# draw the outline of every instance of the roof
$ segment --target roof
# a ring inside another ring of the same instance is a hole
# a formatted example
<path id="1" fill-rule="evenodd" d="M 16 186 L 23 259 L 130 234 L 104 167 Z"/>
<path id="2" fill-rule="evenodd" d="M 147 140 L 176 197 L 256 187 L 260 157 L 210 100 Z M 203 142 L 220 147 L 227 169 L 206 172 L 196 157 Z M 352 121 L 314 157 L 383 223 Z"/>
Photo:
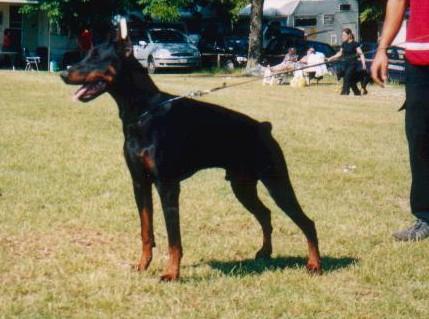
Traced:
<path id="1" fill-rule="evenodd" d="M 316 15 L 329 12 L 336 13 L 340 4 L 351 4 L 352 8 L 352 12 L 358 10 L 357 1 L 355 0 L 264 0 L 264 17 L 282 17 L 289 16 L 295 13 L 295 11 L 299 12 L 299 15 Z M 248 5 L 238 13 L 243 16 L 250 16 L 251 6 Z"/>
<path id="2" fill-rule="evenodd" d="M 277 0 L 264 0 L 264 16 L 276 17 L 277 16 L 287 16 L 293 14 L 293 13 L 300 2 L 300 0 L 285 0 L 281 1 Z M 249 16 L 251 11 L 251 7 L 250 4 L 241 10 L 239 14 L 243 16 Z"/>
<path id="3" fill-rule="evenodd" d="M 321 14 L 326 14 L 331 13 L 333 14 L 339 11 L 339 4 L 351 4 L 351 10 L 347 12 L 358 12 L 358 6 L 356 0 L 301 0 L 299 6 L 299 15 L 306 15 L 313 16 Z"/>
<path id="4" fill-rule="evenodd" d="M 35 0 L 0 0 L 0 3 L 13 4 L 35 4 L 39 1 Z"/>

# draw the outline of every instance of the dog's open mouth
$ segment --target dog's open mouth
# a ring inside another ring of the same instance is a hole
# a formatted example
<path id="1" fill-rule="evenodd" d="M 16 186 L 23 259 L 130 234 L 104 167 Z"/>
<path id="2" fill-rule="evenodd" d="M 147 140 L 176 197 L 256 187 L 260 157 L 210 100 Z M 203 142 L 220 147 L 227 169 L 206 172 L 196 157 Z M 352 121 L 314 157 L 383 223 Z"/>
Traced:
<path id="1" fill-rule="evenodd" d="M 105 92 L 107 84 L 107 83 L 101 80 L 91 83 L 86 83 L 74 93 L 73 98 L 74 102 L 75 101 L 87 102 L 95 98 L 101 94 Z"/>

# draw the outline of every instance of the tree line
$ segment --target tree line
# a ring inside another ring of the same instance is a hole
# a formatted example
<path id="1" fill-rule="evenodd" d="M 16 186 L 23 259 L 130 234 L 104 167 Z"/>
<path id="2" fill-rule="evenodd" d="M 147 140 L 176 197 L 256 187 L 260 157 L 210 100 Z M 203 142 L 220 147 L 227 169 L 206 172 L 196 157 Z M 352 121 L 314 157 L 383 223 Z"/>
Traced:
<path id="1" fill-rule="evenodd" d="M 211 5 L 230 15 L 231 19 L 237 17 L 239 10 L 251 2 L 251 13 L 249 31 L 249 36 L 248 67 L 251 67 L 258 62 L 261 55 L 262 39 L 261 41 L 262 16 L 264 0 L 83 0 L 79 1 L 67 0 L 39 0 L 37 4 L 27 5 L 23 6 L 21 10 L 23 14 L 31 14 L 35 12 L 41 11 L 46 13 L 50 21 L 58 23 L 68 29 L 70 33 L 76 35 L 81 27 L 85 25 L 90 25 L 95 29 L 99 28 L 102 29 L 111 23 L 112 16 L 119 14 L 124 14 L 130 11 L 139 10 L 146 15 L 150 16 L 155 19 L 166 22 L 173 22 L 180 19 L 180 8 L 191 8 L 198 5 L 204 6 Z M 387 0 L 359 0 L 360 14 L 361 23 L 373 23 L 382 19 L 384 6 Z"/>

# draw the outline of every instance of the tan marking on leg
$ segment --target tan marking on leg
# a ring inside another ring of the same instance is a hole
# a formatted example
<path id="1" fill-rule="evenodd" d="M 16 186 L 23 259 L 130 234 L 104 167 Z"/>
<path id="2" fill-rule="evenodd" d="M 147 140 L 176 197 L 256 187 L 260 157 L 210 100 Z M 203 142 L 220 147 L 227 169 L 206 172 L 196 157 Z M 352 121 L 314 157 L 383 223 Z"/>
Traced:
<path id="1" fill-rule="evenodd" d="M 309 240 L 308 242 L 309 252 L 309 257 L 306 268 L 310 273 L 317 274 L 322 274 L 321 261 L 318 245 Z"/>

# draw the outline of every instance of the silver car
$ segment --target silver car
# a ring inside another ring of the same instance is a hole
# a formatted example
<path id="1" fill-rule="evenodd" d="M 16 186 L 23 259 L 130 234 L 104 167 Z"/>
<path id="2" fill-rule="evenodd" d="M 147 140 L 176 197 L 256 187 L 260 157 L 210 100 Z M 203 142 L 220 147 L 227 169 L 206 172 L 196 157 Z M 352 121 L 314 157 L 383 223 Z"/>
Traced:
<path id="1" fill-rule="evenodd" d="M 167 68 L 198 68 L 201 64 L 201 56 L 197 47 L 193 45 L 185 34 L 175 29 L 163 28 L 153 28 L 144 31 L 141 37 L 133 47 L 135 56 L 143 66 L 147 68 L 149 73 L 155 73 L 156 69 Z"/>

